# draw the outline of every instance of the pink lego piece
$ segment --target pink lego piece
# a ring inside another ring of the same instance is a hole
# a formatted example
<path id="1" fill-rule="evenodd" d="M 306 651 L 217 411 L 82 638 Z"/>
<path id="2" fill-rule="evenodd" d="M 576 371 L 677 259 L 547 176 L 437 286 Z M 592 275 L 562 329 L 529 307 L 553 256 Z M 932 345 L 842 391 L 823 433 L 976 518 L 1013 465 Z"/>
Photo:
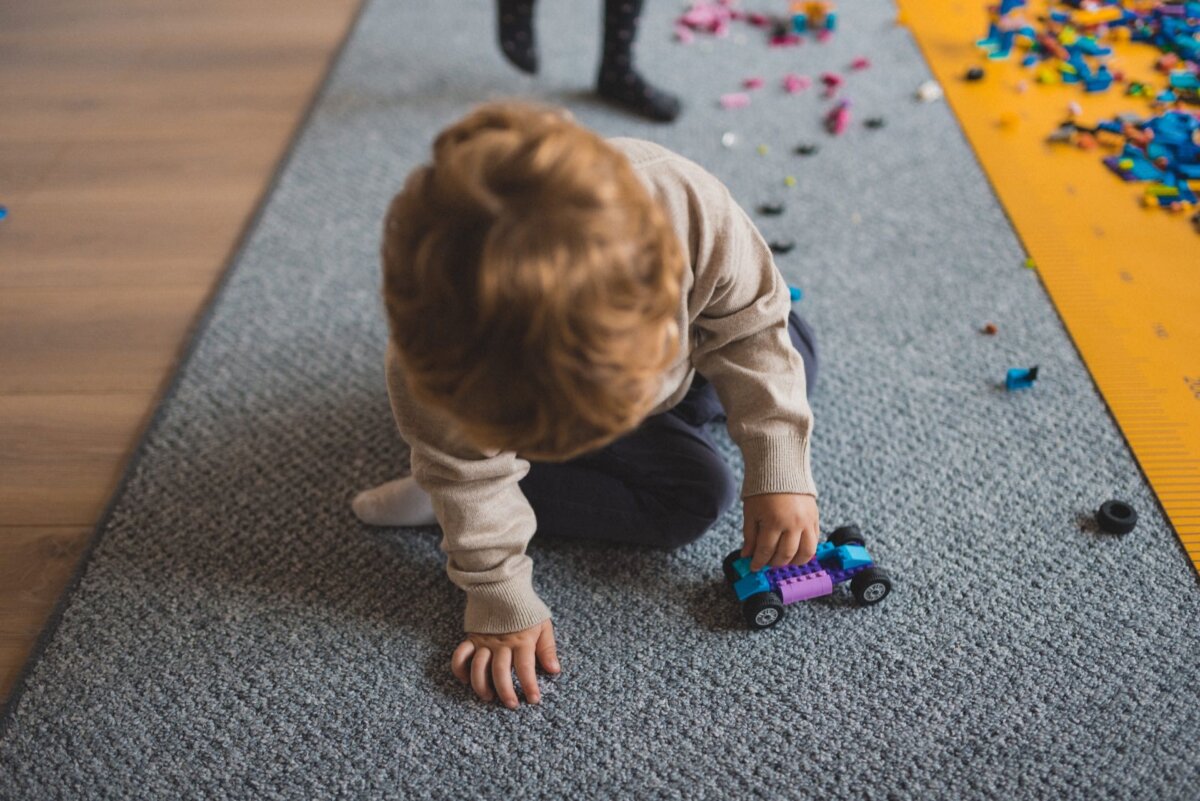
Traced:
<path id="1" fill-rule="evenodd" d="M 832 579 L 826 571 L 820 570 L 815 572 L 781 580 L 778 585 L 783 604 L 789 604 L 831 594 L 833 590 L 833 584 Z"/>
<path id="2" fill-rule="evenodd" d="M 855 71 L 867 69 L 872 65 L 868 58 L 859 56 L 853 60 L 850 65 L 850 69 Z"/>
<path id="3" fill-rule="evenodd" d="M 828 132 L 834 135 L 840 135 L 845 131 L 849 124 L 850 118 L 849 105 L 849 101 L 843 100 L 830 110 L 823 121 Z"/>
<path id="4" fill-rule="evenodd" d="M 818 42 L 824 43 L 830 39 L 833 33 L 825 29 L 821 29 L 817 34 L 817 38 Z"/>
<path id="5" fill-rule="evenodd" d="M 721 96 L 719 101 L 721 106 L 726 109 L 734 109 L 743 108 L 751 104 L 751 100 L 748 94 L 740 92 L 726 94 Z"/>
<path id="6" fill-rule="evenodd" d="M 812 83 L 811 79 L 806 76 L 799 75 L 794 73 L 789 73 L 784 76 L 783 83 L 783 88 L 790 94 L 798 93 L 810 87 Z"/>
<path id="7" fill-rule="evenodd" d="M 782 35 L 772 36 L 769 42 L 769 47 L 775 48 L 797 46 L 803 43 L 803 39 L 798 34 L 792 33 L 788 33 Z"/>
<path id="8" fill-rule="evenodd" d="M 758 27 L 766 27 L 770 25 L 771 21 L 770 17 L 765 14 L 759 13 L 748 13 L 746 16 L 747 21 L 753 26 Z"/>
<path id="9" fill-rule="evenodd" d="M 825 72 L 821 75 L 820 79 L 825 88 L 822 94 L 823 98 L 832 98 L 843 84 L 844 80 L 841 76 L 834 73 Z"/>
<path id="10" fill-rule="evenodd" d="M 750 90 L 761 88 L 764 84 L 764 80 L 760 77 L 751 77 L 743 80 L 743 87 Z"/>

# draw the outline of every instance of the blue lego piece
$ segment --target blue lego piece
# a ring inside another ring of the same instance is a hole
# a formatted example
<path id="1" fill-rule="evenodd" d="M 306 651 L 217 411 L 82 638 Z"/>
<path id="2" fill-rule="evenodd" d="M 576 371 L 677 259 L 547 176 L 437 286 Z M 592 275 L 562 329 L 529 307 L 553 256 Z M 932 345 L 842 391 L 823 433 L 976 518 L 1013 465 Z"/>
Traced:
<path id="1" fill-rule="evenodd" d="M 739 601 L 743 601 L 747 598 L 753 595 L 771 590 L 771 586 L 765 570 L 759 571 L 745 575 L 734 584 L 734 589 Z"/>
<path id="2" fill-rule="evenodd" d="M 833 553 L 835 546 L 830 541 L 824 541 L 819 543 L 818 543 L 814 557 L 816 560 L 820 561 L 828 558 Z"/>
<path id="3" fill-rule="evenodd" d="M 841 564 L 842 570 L 851 570 L 858 567 L 864 567 L 872 564 L 872 560 L 865 547 L 854 544 L 841 545 L 836 549 L 837 557 Z"/>
<path id="4" fill-rule="evenodd" d="M 792 302 L 800 301 L 803 297 L 803 293 L 801 289 L 797 287 L 789 286 L 790 298 Z"/>
<path id="5" fill-rule="evenodd" d="M 1038 378 L 1039 367 L 1035 366 L 1030 368 L 1010 368 L 1007 372 L 1005 384 L 1006 388 L 1010 391 L 1031 388 Z"/>
<path id="6" fill-rule="evenodd" d="M 752 560 L 752 557 L 742 557 L 733 563 L 733 569 L 739 577 L 744 577 L 751 572 L 750 568 Z"/>

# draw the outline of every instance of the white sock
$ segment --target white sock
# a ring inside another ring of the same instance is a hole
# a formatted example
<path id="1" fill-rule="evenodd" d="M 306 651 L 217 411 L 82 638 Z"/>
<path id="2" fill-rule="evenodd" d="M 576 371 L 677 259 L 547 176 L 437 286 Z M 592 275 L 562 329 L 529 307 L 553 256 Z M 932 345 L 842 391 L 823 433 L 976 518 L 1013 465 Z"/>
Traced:
<path id="1" fill-rule="evenodd" d="M 430 496 L 420 487 L 412 476 L 407 476 L 359 493 L 350 504 L 356 516 L 364 523 L 377 526 L 424 526 L 437 524 Z"/>

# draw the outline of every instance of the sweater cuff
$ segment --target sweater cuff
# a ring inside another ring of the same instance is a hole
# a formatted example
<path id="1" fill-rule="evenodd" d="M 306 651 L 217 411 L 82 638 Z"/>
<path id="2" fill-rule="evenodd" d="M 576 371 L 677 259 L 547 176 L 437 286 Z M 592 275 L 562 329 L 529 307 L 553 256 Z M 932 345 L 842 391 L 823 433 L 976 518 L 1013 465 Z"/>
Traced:
<path id="1" fill-rule="evenodd" d="M 809 494 L 815 497 L 817 493 L 811 470 L 808 438 L 786 437 L 763 437 L 745 441 L 741 446 L 745 467 L 745 477 L 743 482 L 742 497 L 772 493 Z"/>
<path id="2" fill-rule="evenodd" d="M 471 633 L 486 634 L 498 634 L 514 632 L 531 627 L 551 617 L 551 611 L 533 590 L 531 572 L 527 571 L 499 582 L 476 585 L 467 590 L 467 598 L 464 622 L 464 630 Z"/>

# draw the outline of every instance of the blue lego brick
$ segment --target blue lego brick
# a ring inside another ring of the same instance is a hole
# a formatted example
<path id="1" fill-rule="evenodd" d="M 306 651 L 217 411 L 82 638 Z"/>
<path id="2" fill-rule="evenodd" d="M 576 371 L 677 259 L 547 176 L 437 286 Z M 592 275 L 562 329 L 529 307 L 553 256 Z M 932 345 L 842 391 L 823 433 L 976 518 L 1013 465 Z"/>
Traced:
<path id="1" fill-rule="evenodd" d="M 752 561 L 752 557 L 742 557 L 731 564 L 734 570 L 739 577 L 744 577 L 751 572 L 750 567 Z"/>
<path id="2" fill-rule="evenodd" d="M 858 567 L 870 565 L 872 560 L 865 547 L 853 544 L 848 544 L 837 547 L 837 556 L 843 570 L 849 570 Z"/>
<path id="3" fill-rule="evenodd" d="M 759 572 L 751 573 L 738 580 L 734 585 L 734 589 L 739 601 L 742 601 L 751 596 L 771 589 L 769 582 L 764 570 Z"/>
<path id="4" fill-rule="evenodd" d="M 817 546 L 814 558 L 818 560 L 824 559 L 832 554 L 834 550 L 834 546 L 831 542 L 825 541 L 821 541 Z"/>
<path id="5" fill-rule="evenodd" d="M 1029 388 L 1033 386 L 1038 376 L 1038 369 L 1036 366 L 1031 368 L 1011 368 L 1007 371 L 1005 386 L 1009 391 Z"/>

